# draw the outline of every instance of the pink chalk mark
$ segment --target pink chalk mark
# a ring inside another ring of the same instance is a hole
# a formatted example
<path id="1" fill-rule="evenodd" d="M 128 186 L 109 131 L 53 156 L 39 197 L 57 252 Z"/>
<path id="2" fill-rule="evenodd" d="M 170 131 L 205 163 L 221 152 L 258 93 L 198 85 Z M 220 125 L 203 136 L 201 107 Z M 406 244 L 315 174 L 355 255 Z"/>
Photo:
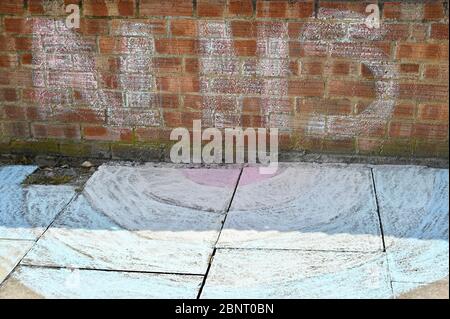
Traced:
<path id="1" fill-rule="evenodd" d="M 228 187 L 233 188 L 235 185 L 239 175 L 239 169 L 183 169 L 182 172 L 183 175 L 190 180 L 198 184 L 210 186 L 221 187 Z"/>
<path id="2" fill-rule="evenodd" d="M 239 175 L 239 169 L 183 169 L 182 174 L 188 179 L 198 184 L 217 187 L 226 187 L 233 188 Z M 250 184 L 260 182 L 278 175 L 284 170 L 280 168 L 273 174 L 261 174 L 258 167 L 248 167 L 244 169 L 238 185 L 243 186 Z"/>

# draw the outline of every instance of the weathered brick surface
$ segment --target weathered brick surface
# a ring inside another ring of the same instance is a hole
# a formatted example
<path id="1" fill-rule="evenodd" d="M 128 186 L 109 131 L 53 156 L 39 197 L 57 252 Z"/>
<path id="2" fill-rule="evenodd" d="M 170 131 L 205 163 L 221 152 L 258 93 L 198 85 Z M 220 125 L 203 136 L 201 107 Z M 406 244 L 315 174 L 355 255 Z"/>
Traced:
<path id="1" fill-rule="evenodd" d="M 59 1 L 27 0 L 1 0 L 0 8 L 0 141 L 8 140 L 12 152 L 30 152 L 49 142 L 49 151 L 66 155 L 123 158 L 156 154 L 167 147 L 171 129 L 178 126 L 192 127 L 192 120 L 202 119 L 208 126 L 278 127 L 281 133 L 280 144 L 283 149 L 302 149 L 315 152 L 350 153 L 377 155 L 448 157 L 448 3 L 440 0 L 415 1 L 261 0 L 65 0 L 64 4 L 81 4 L 80 29 L 68 30 L 64 25 L 65 10 Z M 378 4 L 381 10 L 381 29 L 371 29 L 364 24 L 367 4 Z"/>

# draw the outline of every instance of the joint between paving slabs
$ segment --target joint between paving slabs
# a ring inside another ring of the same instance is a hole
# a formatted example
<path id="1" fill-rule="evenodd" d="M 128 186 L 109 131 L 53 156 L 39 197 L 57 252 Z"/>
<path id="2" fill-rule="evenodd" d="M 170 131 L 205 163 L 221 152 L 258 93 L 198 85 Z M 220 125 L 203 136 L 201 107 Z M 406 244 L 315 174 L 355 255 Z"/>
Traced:
<path id="1" fill-rule="evenodd" d="M 240 182 L 241 177 L 243 173 L 244 167 L 241 167 L 240 172 L 237 179 L 232 195 L 226 210 L 224 218 L 216 241 L 214 245 L 214 247 L 211 257 L 210 255 L 208 266 L 205 274 L 198 294 L 197 299 L 200 299 L 202 293 L 213 261 L 215 255 L 217 251 L 217 245 L 220 239 L 221 234 L 223 230 L 228 214 L 232 204 Z"/>
<path id="2" fill-rule="evenodd" d="M 34 247 L 38 241 L 42 238 L 49 228 L 53 225 L 56 220 L 79 195 L 78 193 L 75 193 L 72 197 L 68 202 L 56 215 L 52 221 L 38 237 L 34 240 L 23 240 L 22 238 L 22 241 L 26 241 L 33 242 L 31 246 L 8 274 L 2 282 L 0 282 L 0 286 L 4 284 L 17 269 L 21 265 L 23 260 Z M 30 266 L 32 265 L 28 265 L 26 266 Z"/>
<path id="3" fill-rule="evenodd" d="M 375 201 L 377 214 L 378 218 L 381 235 L 383 248 L 383 251 L 385 254 L 386 250 L 386 246 L 385 241 L 384 230 L 382 221 L 381 216 L 379 204 L 377 192 L 374 175 L 373 170 L 373 168 L 370 168 L 371 175 L 372 185 L 374 192 Z"/>

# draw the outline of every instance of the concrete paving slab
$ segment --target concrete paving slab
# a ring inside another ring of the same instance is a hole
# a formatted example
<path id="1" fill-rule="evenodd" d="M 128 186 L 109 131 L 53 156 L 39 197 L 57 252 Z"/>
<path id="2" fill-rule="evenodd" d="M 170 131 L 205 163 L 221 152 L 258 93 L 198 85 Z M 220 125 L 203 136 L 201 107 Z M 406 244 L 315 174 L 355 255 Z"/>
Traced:
<path id="1" fill-rule="evenodd" d="M 27 176 L 35 171 L 39 167 L 31 165 L 9 165 L 5 166 L 0 166 L 0 190 L 5 186 L 17 186 L 21 184 L 25 180 Z"/>
<path id="2" fill-rule="evenodd" d="M 38 242 L 24 260 L 24 264 L 31 265 L 100 269 L 185 273 L 204 274 L 207 268 L 208 261 L 220 228 L 223 215 L 180 208 L 175 209 L 175 214 L 170 215 L 174 210 L 172 206 L 165 207 L 161 206 L 160 214 L 166 214 L 167 218 L 159 219 L 157 215 L 152 221 L 150 214 L 151 209 L 141 228 L 125 228 L 120 224 L 127 224 L 128 210 L 123 211 L 122 219 L 116 221 L 93 208 L 84 196 L 80 196 L 75 200 Z M 176 217 L 185 218 L 179 225 L 176 221 Z M 187 229 L 182 229 L 183 224 L 191 226 Z"/>
<path id="3" fill-rule="evenodd" d="M 202 276 L 196 276 L 156 274 L 104 271 L 43 268 L 20 266 L 0 288 L 0 298 L 51 298 L 55 299 L 66 298 L 98 299 L 105 298 L 117 299 L 122 298 L 146 298 L 191 299 L 196 298 L 202 281 Z"/>
<path id="4" fill-rule="evenodd" d="M 9 239 L 24 239 L 35 240 L 41 235 L 54 219 L 75 195 L 75 191 L 73 187 L 67 186 L 59 186 L 35 185 L 24 187 L 18 185 L 12 186 L 4 186 L 1 191 L 0 208 L 0 238 Z"/>
<path id="5" fill-rule="evenodd" d="M 449 269 L 449 205 L 449 179 L 448 170 L 409 166 L 382 166 L 374 168 L 374 175 L 380 207 L 380 212 L 384 230 L 389 265 L 393 281 L 402 282 L 431 283 L 448 275 Z"/>
<path id="6" fill-rule="evenodd" d="M 258 299 L 271 298 L 391 298 L 392 294 L 385 257 L 380 253 L 313 252 L 290 250 L 275 250 L 219 249 L 216 253 L 201 298 L 254 298 Z"/>
<path id="7" fill-rule="evenodd" d="M 341 251 L 381 251 L 383 247 L 370 169 L 360 165 L 346 165 L 290 164 L 280 168 L 277 174 L 262 179 L 256 168 L 245 168 L 219 241 L 219 247 L 242 248 L 291 249 Z"/>
<path id="8" fill-rule="evenodd" d="M 0 284 L 5 280 L 8 275 L 16 266 L 31 247 L 35 243 L 31 241 L 26 241 L 0 240 Z"/>
<path id="9" fill-rule="evenodd" d="M 204 274 L 207 270 L 209 258 L 212 252 L 224 218 L 224 209 L 231 199 L 234 188 L 230 176 L 237 182 L 239 170 L 229 170 L 225 176 L 223 170 L 201 169 L 187 176 L 183 170 L 148 167 L 137 168 L 105 166 L 89 180 L 83 193 L 67 209 L 40 240 L 23 262 L 28 265 L 57 266 L 76 268 L 106 269 L 197 274 Z M 198 180 L 192 179 L 193 174 Z"/>
<path id="10" fill-rule="evenodd" d="M 88 181 L 85 188 L 85 193 L 91 200 L 94 205 L 98 202 L 105 211 L 117 211 L 121 208 L 136 208 L 136 201 L 144 203 L 150 199 L 175 206 L 214 212 L 223 213 L 229 205 L 240 171 L 239 169 L 204 169 L 187 169 L 167 167 L 154 167 L 150 164 L 139 166 L 102 165 L 98 170 Z"/>

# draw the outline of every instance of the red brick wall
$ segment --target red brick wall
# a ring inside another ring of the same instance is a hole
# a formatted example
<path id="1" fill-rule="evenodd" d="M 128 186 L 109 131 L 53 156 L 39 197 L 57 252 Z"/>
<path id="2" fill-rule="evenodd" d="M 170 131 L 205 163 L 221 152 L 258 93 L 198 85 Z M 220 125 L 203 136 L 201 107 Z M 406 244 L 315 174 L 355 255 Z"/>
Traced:
<path id="1" fill-rule="evenodd" d="M 63 1 L 29 0 L 1 0 L 0 5 L 0 152 L 44 152 L 68 155 L 114 156 L 124 150 L 129 158 L 147 148 L 160 149 L 168 141 L 171 128 L 181 126 L 192 127 L 192 119 L 202 119 L 205 126 L 279 127 L 281 145 L 284 150 L 423 157 L 448 158 L 448 1 L 344 1 L 302 0 L 297 1 L 229 0 L 73 0 L 64 2 L 79 4 L 81 9 L 80 29 L 66 29 Z M 366 6 L 372 2 L 380 6 L 381 29 L 369 29 L 365 23 Z"/>

